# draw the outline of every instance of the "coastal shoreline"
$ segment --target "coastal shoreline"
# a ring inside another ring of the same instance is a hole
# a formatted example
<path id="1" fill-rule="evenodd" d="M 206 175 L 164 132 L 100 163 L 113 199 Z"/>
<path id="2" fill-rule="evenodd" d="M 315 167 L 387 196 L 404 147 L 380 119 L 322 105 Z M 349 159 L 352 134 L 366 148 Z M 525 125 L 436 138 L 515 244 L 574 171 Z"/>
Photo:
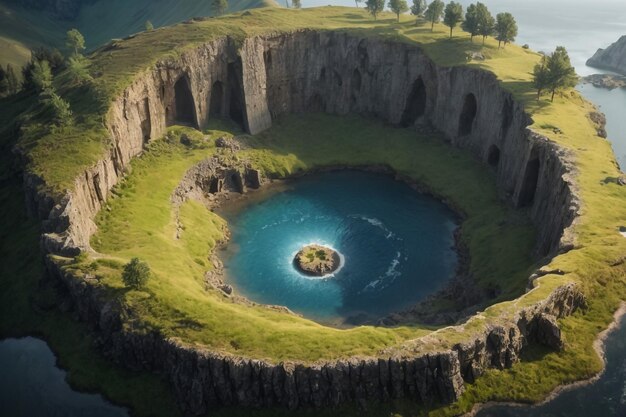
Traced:
<path id="1" fill-rule="evenodd" d="M 613 315 L 613 319 L 607 328 L 601 331 L 597 336 L 593 343 L 593 348 L 601 359 L 603 363 L 602 369 L 597 373 L 589 378 L 557 386 L 554 390 L 547 395 L 545 399 L 540 402 L 533 404 L 529 404 L 505 401 L 506 402 L 491 401 L 484 403 L 474 404 L 471 411 L 461 415 L 461 417 L 475 417 L 480 411 L 498 406 L 519 407 L 525 407 L 529 409 L 534 409 L 542 406 L 554 400 L 563 393 L 571 391 L 593 384 L 599 380 L 606 370 L 607 362 L 605 348 L 607 339 L 617 328 L 626 317 L 626 301 L 622 301 L 620 305 Z"/>

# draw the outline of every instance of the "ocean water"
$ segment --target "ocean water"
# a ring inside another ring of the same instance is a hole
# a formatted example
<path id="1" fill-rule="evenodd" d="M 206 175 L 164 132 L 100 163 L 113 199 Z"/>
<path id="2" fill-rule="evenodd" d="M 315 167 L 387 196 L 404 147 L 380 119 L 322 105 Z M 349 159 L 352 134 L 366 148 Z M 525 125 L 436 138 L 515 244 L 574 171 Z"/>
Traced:
<path id="1" fill-rule="evenodd" d="M 439 289 L 454 275 L 457 262 L 453 233 L 457 226 L 455 216 L 446 206 L 432 198 L 418 193 L 405 184 L 384 175 L 353 171 L 313 174 L 291 182 L 281 191 L 232 212 L 222 212 L 228 221 L 232 234 L 224 260 L 228 282 L 234 285 L 236 291 L 256 302 L 283 305 L 308 317 L 322 321 L 374 318 L 408 307 Z M 295 255 L 304 245 L 315 243 L 335 248 L 343 258 L 342 267 L 326 278 L 308 277 L 298 272 L 292 263 Z"/>
<path id="2" fill-rule="evenodd" d="M 56 359 L 53 353 L 44 341 L 30 337 L 19 339 L 6 339 L 0 341 L 0 415 L 8 417 L 85 417 L 129 417 L 128 412 L 123 408 L 109 404 L 101 395 L 81 393 L 73 390 L 65 380 L 65 372 L 56 367 Z"/>

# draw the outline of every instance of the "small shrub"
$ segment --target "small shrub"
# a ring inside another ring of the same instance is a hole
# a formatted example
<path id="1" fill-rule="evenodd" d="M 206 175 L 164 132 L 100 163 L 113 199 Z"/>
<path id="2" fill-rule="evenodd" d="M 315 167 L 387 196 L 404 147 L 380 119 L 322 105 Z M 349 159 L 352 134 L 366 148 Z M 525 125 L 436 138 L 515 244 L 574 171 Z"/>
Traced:
<path id="1" fill-rule="evenodd" d="M 135 289 L 139 289 L 144 287 L 150 277 L 151 274 L 149 266 L 146 262 L 142 261 L 138 258 L 134 257 L 129 263 L 125 265 L 122 275 L 122 280 L 126 286 Z"/>

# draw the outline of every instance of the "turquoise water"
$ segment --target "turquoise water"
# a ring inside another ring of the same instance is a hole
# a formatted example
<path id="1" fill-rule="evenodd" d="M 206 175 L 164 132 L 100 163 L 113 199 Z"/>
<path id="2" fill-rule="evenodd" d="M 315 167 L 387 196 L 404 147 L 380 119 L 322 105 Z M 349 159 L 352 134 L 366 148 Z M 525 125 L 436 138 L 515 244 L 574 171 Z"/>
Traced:
<path id="1" fill-rule="evenodd" d="M 239 293 L 258 303 L 284 305 L 297 312 L 318 320 L 359 322 L 408 307 L 440 288 L 454 275 L 457 262 L 453 234 L 457 226 L 455 216 L 446 206 L 430 197 L 415 192 L 410 187 L 387 176 L 363 172 L 344 171 L 311 175 L 290 182 L 281 190 L 233 212 L 223 212 L 231 228 L 232 238 L 224 260 L 228 279 Z M 343 256 L 343 266 L 331 276 L 322 279 L 304 276 L 293 267 L 293 258 L 299 249 L 312 242 L 332 247 Z"/>
<path id="2" fill-rule="evenodd" d="M 110 404 L 99 395 L 80 393 L 72 390 L 65 379 L 65 372 L 56 367 L 56 358 L 45 342 L 31 337 L 19 339 L 8 339 L 0 341 L 0 415 L 10 417 L 30 417 L 34 416 L 45 417 L 126 417 L 130 414 L 124 409 Z"/>

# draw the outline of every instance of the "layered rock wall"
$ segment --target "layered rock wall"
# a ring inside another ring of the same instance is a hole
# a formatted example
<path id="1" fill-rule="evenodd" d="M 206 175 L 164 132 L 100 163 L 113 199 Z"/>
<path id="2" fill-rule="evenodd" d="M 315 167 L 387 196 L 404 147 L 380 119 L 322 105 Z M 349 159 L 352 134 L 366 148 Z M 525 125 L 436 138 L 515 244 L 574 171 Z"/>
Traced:
<path id="1" fill-rule="evenodd" d="M 76 179 L 74 189 L 58 200 L 41 192 L 41 180 L 26 174 L 27 196 L 31 210 L 44 221 L 43 247 L 47 253 L 70 255 L 89 248 L 89 239 L 95 230 L 94 216 L 106 201 L 107 195 L 148 141 L 163 134 L 167 125 L 184 123 L 203 128 L 210 117 L 229 117 L 253 134 L 265 129 L 281 114 L 310 111 L 344 114 L 351 112 L 375 116 L 396 125 L 431 124 L 444 133 L 453 145 L 464 148 L 493 167 L 502 196 L 520 207 L 527 207 L 539 231 L 537 251 L 544 256 L 573 246 L 568 230 L 577 216 L 578 206 L 568 154 L 555 144 L 527 129 L 531 119 L 491 73 L 467 67 L 446 68 L 435 65 L 418 46 L 334 32 L 303 31 L 267 37 L 251 37 L 239 45 L 224 37 L 183 53 L 178 59 L 161 62 L 137 78 L 112 105 L 106 121 L 112 145 L 108 154 Z M 462 392 L 464 381 L 471 381 L 489 367 L 506 367 L 517 361 L 521 350 L 530 342 L 540 342 L 558 348 L 562 340 L 554 319 L 571 313 L 584 302 L 573 286 L 559 288 L 547 299 L 487 327 L 485 332 L 469 337 L 467 342 L 425 354 L 409 348 L 386 353 L 377 358 L 358 358 L 319 364 L 275 364 L 249 359 L 218 355 L 163 338 L 157 333 L 137 334 L 124 329 L 120 322 L 121 307 L 107 300 L 87 278 L 78 278 L 49 261 L 49 268 L 68 288 L 81 319 L 90 322 L 101 335 L 103 349 L 127 366 L 164 372 L 171 381 L 180 403 L 187 412 L 200 413 L 215 405 L 310 406 L 335 405 L 343 402 L 408 397 L 426 403 L 455 401 Z"/>
<path id="2" fill-rule="evenodd" d="M 256 407 L 321 407 L 334 406 L 349 402 L 363 404 L 405 398 L 427 405 L 455 402 L 463 392 L 465 381 L 472 381 L 490 367 L 505 368 L 518 361 L 521 350 L 530 343 L 539 343 L 558 349 L 562 343 L 555 319 L 569 315 L 584 304 L 584 299 L 573 285 L 561 287 L 545 300 L 516 313 L 501 324 L 490 326 L 483 332 L 468 336 L 467 342 L 420 353 L 419 349 L 404 348 L 392 349 L 375 357 L 354 357 L 341 360 L 310 363 L 286 362 L 275 363 L 218 353 L 185 344 L 175 339 L 167 339 L 156 332 L 132 332 L 123 327 L 120 317 L 121 306 L 101 292 L 89 276 L 80 277 L 62 269 L 57 263 L 48 261 L 48 268 L 68 289 L 79 317 L 91 325 L 99 335 L 99 342 L 105 354 L 133 369 L 163 372 L 172 385 L 178 402 L 186 413 L 203 414 L 216 407 L 237 405 Z"/>

